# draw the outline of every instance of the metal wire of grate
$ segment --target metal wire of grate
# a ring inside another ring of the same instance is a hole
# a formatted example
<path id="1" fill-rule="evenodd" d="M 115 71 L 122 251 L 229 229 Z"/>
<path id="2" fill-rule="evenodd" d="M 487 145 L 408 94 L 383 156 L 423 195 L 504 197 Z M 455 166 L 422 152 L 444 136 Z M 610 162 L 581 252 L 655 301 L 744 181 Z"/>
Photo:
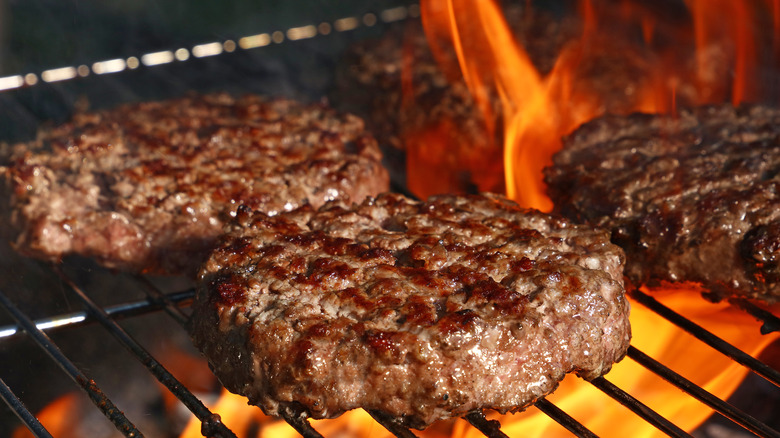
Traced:
<path id="1" fill-rule="evenodd" d="M 649 423 L 668 435 L 672 437 L 689 437 L 692 436 L 670 421 L 651 409 L 631 395 L 610 382 L 603 377 L 599 377 L 591 381 L 594 386 L 620 403 Z"/>
<path id="2" fill-rule="evenodd" d="M 0 341 L 28 335 L 75 381 L 86 391 L 95 404 L 125 436 L 142 436 L 140 432 L 83 372 L 70 361 L 44 333 L 64 328 L 98 324 L 110 333 L 201 421 L 204 435 L 220 437 L 237 436 L 189 390 L 117 324 L 118 320 L 163 311 L 185 328 L 188 318 L 184 310 L 194 295 L 194 289 L 165 294 L 144 276 L 131 277 L 146 294 L 146 299 L 107 307 L 97 306 L 76 281 L 55 267 L 56 271 L 77 295 L 84 306 L 84 311 L 54 316 L 33 321 L 21 311 L 0 291 L 0 303 L 17 322 L 14 326 L 0 327 Z M 780 433 L 680 376 L 632 346 L 627 356 L 758 436 L 779 437 Z M 637 301 L 765 378 L 780 387 L 780 372 L 746 354 L 640 291 L 633 291 L 632 295 Z M 324 28 L 315 26 L 315 32 L 304 31 L 311 25 L 277 33 L 288 38 L 298 35 L 326 35 L 333 30 L 344 33 L 377 19 L 387 23 L 418 15 L 420 11 L 413 6 L 392 9 L 362 16 L 346 17 Z M 592 384 L 670 436 L 691 436 L 604 378 L 597 378 Z M 51 436 L 9 386 L 0 379 L 0 396 L 29 430 L 37 437 Z M 591 437 L 597 436 L 570 415 L 547 400 L 542 399 L 535 403 L 536 407 L 576 436 Z M 75 97 L 64 87 L 54 86 L 45 80 L 34 87 L 26 79 L 18 83 L 20 88 L 36 88 L 35 92 L 50 92 L 49 105 L 70 107 Z M 780 318 L 745 300 L 731 300 L 732 305 L 749 313 L 763 322 L 762 334 L 780 330 Z M 163 64 L 154 64 L 154 57 L 141 55 L 124 60 L 128 70 L 132 61 L 139 62 L 152 74 L 159 75 L 163 83 L 175 88 L 186 88 L 177 77 L 170 76 Z M 487 437 L 506 437 L 499 422 L 487 419 L 482 412 L 471 412 L 464 418 Z M 283 419 L 305 438 L 322 437 L 301 413 L 291 408 L 283 411 Z M 400 420 L 379 411 L 369 411 L 372 417 L 395 436 L 407 438 L 416 436 Z M 246 50 L 274 42 L 272 34 L 259 34 L 220 43 L 227 53 L 228 43 Z M 36 124 L 38 109 L 25 107 L 25 103 L 6 99 L 4 103 L 14 104 L 14 118 Z M 133 87 L 127 87 L 117 79 L 112 86 L 131 98 L 138 98 Z M 208 49 L 213 43 L 188 49 L 192 53 Z M 95 62 L 93 69 L 105 68 L 105 62 Z M 394 184 L 393 191 L 405 192 L 405 187 Z M 225 71 L 231 68 L 222 62 L 220 69 Z M 78 82 L 79 78 L 75 76 L 64 81 Z M 144 55 L 168 56 L 164 52 Z M 187 62 L 202 62 L 193 57 Z"/>
<path id="3" fill-rule="evenodd" d="M 236 436 L 227 426 L 221 423 L 219 416 L 209 411 L 191 391 L 179 383 L 162 365 L 137 343 L 117 324 L 116 319 L 156 312 L 165 311 L 184 328 L 188 319 L 183 309 L 190 303 L 194 293 L 193 289 L 172 293 L 165 293 L 143 276 L 133 277 L 147 294 L 147 299 L 100 309 L 71 278 L 55 265 L 54 269 L 62 279 L 81 299 L 86 311 L 81 313 L 61 315 L 34 322 L 13 306 L 5 296 L 0 293 L 0 302 L 17 320 L 18 326 L 0 328 L 0 333 L 6 333 L 6 337 L 31 333 L 46 351 L 55 351 L 49 354 L 79 382 L 89 382 L 83 386 L 98 407 L 107 406 L 103 413 L 127 436 L 137 436 L 141 434 L 102 393 L 99 388 L 65 358 L 43 332 L 70 326 L 99 323 L 116 337 L 162 383 L 200 419 L 203 431 L 209 436 L 224 437 Z M 758 436 L 767 437 L 780 437 L 780 432 L 707 392 L 632 346 L 628 352 L 628 357 L 680 388 L 695 398 Z M 592 384 L 669 436 L 682 437 L 690 435 L 646 406 L 631 395 L 602 377 L 594 380 Z M 575 435 L 581 437 L 597 436 L 568 414 L 543 398 L 535 406 Z M 8 387 L 2 384 L 0 393 L 5 401 L 36 436 L 49 436 L 47 431 L 34 418 Z M 497 421 L 488 419 L 480 412 L 473 412 L 463 417 L 487 437 L 506 437 Z M 417 436 L 402 424 L 401 420 L 378 411 L 369 411 L 371 416 L 396 437 L 407 438 Z M 308 438 L 323 436 L 310 425 L 302 413 L 287 408 L 282 417 L 302 436 Z M 649 297 L 639 298 L 660 309 L 659 316 L 666 317 L 672 311 Z M 771 368 L 759 361 L 742 359 L 752 369 Z M 679 323 L 686 326 L 693 323 L 678 314 L 674 319 Z M 715 342 L 716 347 L 721 347 L 720 343 Z M 704 328 L 697 328 L 706 333 Z"/>
<path id="4" fill-rule="evenodd" d="M 92 379 L 88 378 L 83 372 L 64 355 L 57 346 L 44 332 L 37 328 L 31 319 L 30 319 L 9 300 L 4 293 L 0 293 L 0 303 L 17 322 L 46 353 L 53 360 L 61 367 L 63 371 L 87 393 L 90 399 L 116 427 L 120 432 L 129 437 L 142 436 L 140 432 L 99 388 Z M 27 416 L 27 409 L 18 405 L 10 407 L 23 417 Z"/>
<path id="5" fill-rule="evenodd" d="M 76 283 L 56 265 L 55 270 L 62 279 L 76 294 L 92 317 L 108 331 L 126 348 L 137 357 L 140 362 L 164 385 L 199 419 L 204 423 L 204 430 L 210 431 L 209 435 L 218 438 L 227 438 L 237 436 L 220 422 L 219 416 L 213 413 L 153 357 L 114 320 L 101 308 L 92 301 Z"/>
<path id="6" fill-rule="evenodd" d="M 704 328 L 669 308 L 650 296 L 639 290 L 633 290 L 629 295 L 637 301 L 650 309 L 660 316 L 666 319 L 689 333 L 698 339 L 756 373 L 777 386 L 780 386 L 780 371 L 774 369 L 768 365 L 753 357 L 710 332 Z"/>
<path id="7" fill-rule="evenodd" d="M 761 436 L 774 437 L 780 438 L 780 432 L 776 431 L 765 424 L 757 420 L 752 416 L 716 397 L 702 388 L 668 368 L 649 356 L 632 346 L 628 350 L 627 356 L 684 391 L 721 414 L 748 430 Z"/>
<path id="8" fill-rule="evenodd" d="M 44 427 L 36 417 L 30 412 L 22 401 L 12 392 L 10 387 L 0 378 L 0 398 L 8 405 L 27 428 L 37 437 L 50 437 L 52 436 Z"/>

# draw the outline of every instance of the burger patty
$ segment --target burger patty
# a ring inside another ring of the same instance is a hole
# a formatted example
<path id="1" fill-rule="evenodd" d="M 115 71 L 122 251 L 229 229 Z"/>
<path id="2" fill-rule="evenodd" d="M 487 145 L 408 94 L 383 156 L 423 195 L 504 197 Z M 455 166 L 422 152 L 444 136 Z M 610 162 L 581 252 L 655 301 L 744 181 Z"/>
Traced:
<path id="1" fill-rule="evenodd" d="M 585 124 L 565 140 L 563 148 L 553 159 L 553 165 L 545 170 L 545 178 L 557 211 L 572 219 L 611 229 L 613 242 L 623 247 L 627 254 L 626 274 L 633 283 L 653 285 L 663 281 L 700 283 L 717 297 L 742 296 L 777 301 L 780 295 L 780 110 L 757 105 L 734 108 L 728 104 L 686 110 L 675 116 L 635 114 L 627 117 L 607 116 Z"/>
<path id="2" fill-rule="evenodd" d="M 437 196 L 424 203 L 395 194 L 384 194 L 349 208 L 331 202 L 318 210 L 307 206 L 275 216 L 240 210 L 236 223 L 202 268 L 191 321 L 192 338 L 226 388 L 243 395 L 272 416 L 287 408 L 302 408 L 313 418 L 329 418 L 358 407 L 386 412 L 417 428 L 477 409 L 520 410 L 554 390 L 566 373 L 574 372 L 589 380 L 605 373 L 624 356 L 630 342 L 629 307 L 624 295 L 622 271 L 624 254 L 610 242 L 608 233 L 535 211 L 523 209 L 498 195 Z"/>
<path id="3" fill-rule="evenodd" d="M 308 202 L 316 206 L 335 199 L 358 201 L 388 189 L 388 177 L 376 142 L 356 116 L 339 114 L 322 103 L 307 105 L 284 99 L 271 100 L 251 95 L 235 98 L 224 93 L 126 105 L 110 110 L 76 114 L 70 122 L 44 132 L 33 142 L 17 145 L 9 166 L 1 169 L 9 201 L 4 207 L 15 229 L 14 246 L 25 255 L 54 260 L 71 253 L 92 257 L 107 267 L 133 271 L 172 274 L 194 274 L 240 203 L 272 215 Z"/>

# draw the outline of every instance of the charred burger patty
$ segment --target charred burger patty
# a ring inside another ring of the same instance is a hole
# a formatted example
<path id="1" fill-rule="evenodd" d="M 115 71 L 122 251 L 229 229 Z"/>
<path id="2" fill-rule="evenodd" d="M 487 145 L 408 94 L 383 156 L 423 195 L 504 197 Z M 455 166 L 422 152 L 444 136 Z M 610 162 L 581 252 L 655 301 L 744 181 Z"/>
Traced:
<path id="1" fill-rule="evenodd" d="M 609 241 L 608 233 L 572 223 L 559 217 L 523 209 L 498 195 L 440 196 L 423 203 L 390 193 L 347 208 L 332 202 L 317 211 L 309 206 L 273 216 L 241 209 L 234 227 L 202 267 L 191 326 L 194 343 L 204 353 L 216 375 L 229 390 L 244 395 L 270 415 L 288 407 L 302 408 L 313 418 L 329 418 L 358 407 L 384 411 L 417 428 L 476 409 L 520 410 L 554 390 L 566 373 L 575 372 L 588 380 L 603 374 L 625 355 L 630 337 L 627 302 L 623 294 L 623 252 Z"/>
<path id="2" fill-rule="evenodd" d="M 545 178 L 557 210 L 572 219 L 612 229 L 612 241 L 627 251 L 626 275 L 635 283 L 680 282 L 699 282 L 718 297 L 737 295 L 777 301 L 780 295 L 780 110 L 756 105 L 736 108 L 728 104 L 686 110 L 674 117 L 657 115 L 607 116 L 585 124 L 566 139 L 562 150 L 553 157 L 553 165 L 545 170 Z"/>
<path id="3" fill-rule="evenodd" d="M 35 141 L 17 145 L 10 165 L 1 169 L 9 202 L 2 202 L 15 229 L 14 245 L 23 254 L 54 260 L 71 253 L 92 257 L 107 267 L 134 271 L 173 274 L 194 273 L 240 203 L 269 214 L 293 209 L 307 202 L 317 206 L 336 198 L 358 202 L 365 197 L 388 190 L 388 177 L 376 141 L 365 131 L 362 119 L 337 113 L 323 104 L 306 105 L 285 99 L 270 100 L 250 95 L 236 98 L 224 93 L 126 105 L 110 110 L 76 114 L 70 122 L 41 133 Z"/>

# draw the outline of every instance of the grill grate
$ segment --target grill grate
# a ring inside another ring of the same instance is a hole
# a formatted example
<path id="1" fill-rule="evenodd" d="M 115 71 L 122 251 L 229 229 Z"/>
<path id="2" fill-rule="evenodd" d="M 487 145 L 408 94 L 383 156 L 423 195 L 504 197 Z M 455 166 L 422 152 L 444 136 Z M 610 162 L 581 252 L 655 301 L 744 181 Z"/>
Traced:
<path id="1" fill-rule="evenodd" d="M 778 436 L 778 432 L 770 428 L 750 415 L 735 407 L 721 400 L 689 380 L 676 373 L 644 353 L 630 345 L 627 356 L 697 399 L 738 424 L 755 433 L 767 436 Z"/>
<path id="2" fill-rule="evenodd" d="M 352 40 L 365 38 L 364 34 L 350 34 L 352 30 L 399 21 L 419 13 L 414 5 L 336 19 L 330 23 L 313 24 L 214 43 L 202 44 L 185 49 L 141 54 L 117 62 L 99 61 L 89 66 L 75 66 L 16 76 L 0 78 L 0 90 L 10 90 L 0 94 L 0 118 L 8 123 L 0 124 L 0 139 L 30 136 L 43 120 L 58 120 L 71 111 L 78 97 L 83 95 L 103 106 L 134 100 L 178 94 L 186 90 L 230 89 L 241 82 L 241 91 L 265 92 L 301 87 L 297 81 L 291 86 L 276 76 L 286 76 L 286 71 L 257 70 L 268 58 L 252 50 L 261 47 L 270 52 L 283 41 L 295 43 L 300 57 L 323 54 L 322 47 L 313 41 L 338 35 L 342 38 L 328 44 L 344 47 Z M 186 386 L 178 380 L 117 322 L 152 314 L 164 313 L 186 331 L 187 310 L 195 292 L 190 288 L 167 293 L 145 276 L 119 275 L 115 281 L 130 284 L 145 297 L 118 304 L 101 305 L 83 288 L 83 282 L 60 265 L 40 268 L 43 273 L 54 275 L 77 298 L 83 310 L 35 319 L 16 305 L 3 288 L 12 288 L 13 284 L 0 286 L 0 304 L 16 323 L 0 328 L 0 347 L 18 339 L 30 339 L 82 388 L 100 411 L 126 436 L 143 436 L 138 430 L 91 379 L 61 351 L 47 334 L 70 328 L 98 326 L 111 335 L 202 423 L 204 436 L 233 437 L 237 435 Z M 718 398 L 632 346 L 628 352 L 628 357 L 756 435 L 780 438 L 780 432 L 729 403 Z M 639 290 L 631 292 L 632 299 L 748 368 L 776 386 L 780 386 L 780 371 L 740 350 Z M 593 380 L 593 385 L 669 436 L 691 436 L 603 377 Z M 0 379 L 0 396 L 24 425 L 37 437 L 51 436 L 4 380 Z M 594 433 L 562 409 L 542 398 L 534 406 L 577 437 L 596 437 Z M 760 334 L 780 331 L 780 317 L 746 300 L 731 300 L 732 305 L 750 314 L 763 323 Z M 481 412 L 472 412 L 463 417 L 486 437 L 506 437 L 499 422 L 487 419 Z M 290 408 L 283 413 L 284 420 L 305 438 L 323 436 L 298 412 Z M 396 419 L 382 412 L 370 411 L 371 417 L 397 437 L 416 437 Z M 404 193 L 403 185 L 395 182 L 392 189 Z M 308 90 L 312 96 L 319 97 L 321 89 Z M 173 58 L 168 62 L 157 63 L 169 55 Z M 272 57 L 288 53 L 274 52 Z"/>
<path id="3" fill-rule="evenodd" d="M 633 290 L 631 295 L 636 301 L 652 310 L 660 316 L 668 320 L 718 351 L 728 356 L 739 363 L 755 372 L 774 384 L 780 387 L 780 371 L 773 369 L 768 365 L 756 359 L 686 318 L 662 304 L 652 297 L 638 290 Z"/>
<path id="4" fill-rule="evenodd" d="M 4 294 L 0 294 L 0 303 L 16 321 L 19 325 L 66 373 L 73 380 L 87 393 L 92 401 L 115 426 L 126 436 L 141 436 L 140 432 L 102 392 L 97 386 L 93 380 L 88 378 L 82 371 L 67 358 L 57 346 L 44 332 L 37 328 L 27 315 L 16 307 Z M 22 412 L 21 419 L 28 413 Z"/>
<path id="5" fill-rule="evenodd" d="M 97 323 L 110 333 L 201 421 L 204 435 L 221 438 L 237 436 L 186 387 L 182 384 L 118 324 L 117 320 L 155 312 L 165 311 L 185 330 L 187 317 L 185 311 L 194 296 L 193 289 L 165 294 L 146 277 L 124 275 L 145 289 L 146 299 L 115 306 L 99 307 L 59 265 L 51 268 L 79 299 L 86 310 L 80 313 L 70 313 L 33 321 L 0 291 L 0 303 L 15 320 L 17 325 L 0 328 L 0 340 L 25 336 L 31 337 L 89 396 L 92 401 L 125 437 L 143 435 L 103 393 L 100 388 L 63 354 L 45 333 L 71 327 Z M 631 345 L 627 356 L 731 420 L 758 436 L 767 437 L 780 437 L 780 432 L 749 414 L 718 398 L 671 370 Z M 777 386 L 777 370 L 739 350 L 640 291 L 634 291 L 631 295 L 636 301 L 657 311 L 659 317 L 668 318 L 681 328 L 694 331 L 696 336 L 763 376 Z M 605 378 L 601 376 L 590 383 L 669 436 L 686 437 L 690 435 Z M 50 435 L 4 382 L 0 381 L 0 396 L 35 436 L 45 437 Z M 543 398 L 535 406 L 575 435 L 581 437 L 597 436 L 568 414 Z M 506 437 L 498 421 L 486 419 L 481 412 L 473 412 L 463 417 L 487 437 Z M 305 438 L 323 436 L 299 413 L 288 407 L 282 417 Z M 417 436 L 402 425 L 397 419 L 378 411 L 370 411 L 370 415 L 395 436 L 405 438 Z"/>

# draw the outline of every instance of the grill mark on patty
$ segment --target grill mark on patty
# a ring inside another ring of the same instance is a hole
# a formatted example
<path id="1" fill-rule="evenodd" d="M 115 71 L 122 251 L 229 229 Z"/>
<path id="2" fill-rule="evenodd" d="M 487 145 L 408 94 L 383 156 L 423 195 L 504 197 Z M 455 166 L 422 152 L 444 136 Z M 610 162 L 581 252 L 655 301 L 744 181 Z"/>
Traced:
<path id="1" fill-rule="evenodd" d="M 600 375 L 624 355 L 631 335 L 622 280 L 623 254 L 604 231 L 576 225 L 558 217 L 523 209 L 498 195 L 442 196 L 421 203 L 396 194 L 384 194 L 349 207 L 331 202 L 317 210 L 305 207 L 273 216 L 241 209 L 220 247 L 213 252 L 201 271 L 191 327 L 193 339 L 228 389 L 245 395 L 267 413 L 278 414 L 280 407 L 296 404 L 314 418 L 333 417 L 351 408 L 380 409 L 404 420 L 408 426 L 423 427 L 439 419 L 460 416 L 474 409 L 520 410 L 553 389 L 568 371 L 590 379 Z M 243 277 L 251 285 L 243 296 L 232 292 L 237 280 L 222 279 L 225 272 Z M 221 345 L 229 339 L 240 350 L 226 359 Z M 219 284 L 225 281 L 230 293 L 220 292 Z M 246 310 L 238 317 L 232 309 L 237 306 Z"/>
<path id="2" fill-rule="evenodd" d="M 701 284 L 713 300 L 735 295 L 775 302 L 780 298 L 780 284 L 777 277 L 779 260 L 762 261 L 762 243 L 780 239 L 780 229 L 772 225 L 780 219 L 780 110 L 762 105 L 713 105 L 682 110 L 677 117 L 658 115 L 605 116 L 585 124 L 564 140 L 564 146 L 553 158 L 553 165 L 545 169 L 545 180 L 556 210 L 574 220 L 612 229 L 612 242 L 622 246 L 627 253 L 626 275 L 633 283 L 655 285 L 664 282 L 689 282 Z"/>
<path id="3" fill-rule="evenodd" d="M 306 105 L 286 99 L 271 99 L 250 95 L 235 97 L 223 94 L 193 95 L 164 101 L 129 104 L 112 109 L 74 114 L 72 120 L 39 134 L 37 140 L 13 146 L 12 164 L 0 172 L 0 188 L 8 197 L 15 234 L 15 248 L 26 255 L 54 261 L 73 253 L 94 258 L 109 268 L 160 274 L 193 275 L 221 234 L 225 223 L 235 216 L 244 216 L 253 209 L 273 215 L 308 203 L 316 207 L 334 199 L 352 203 L 387 190 L 389 181 L 378 145 L 357 116 L 339 113 L 320 103 Z M 61 224 L 66 218 L 72 226 L 65 233 Z"/>

